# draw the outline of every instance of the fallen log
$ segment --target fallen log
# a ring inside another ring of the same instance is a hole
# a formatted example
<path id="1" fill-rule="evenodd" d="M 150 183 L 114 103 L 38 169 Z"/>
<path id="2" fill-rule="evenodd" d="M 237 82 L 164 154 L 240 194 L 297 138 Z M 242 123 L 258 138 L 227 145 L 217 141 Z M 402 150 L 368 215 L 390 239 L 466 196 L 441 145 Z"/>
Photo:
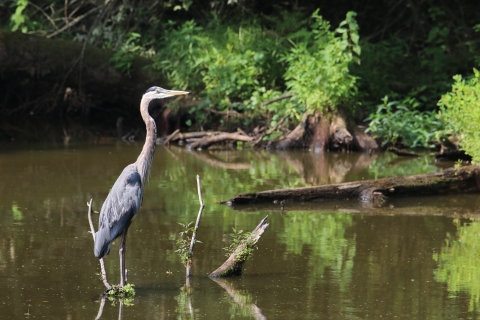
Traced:
<path id="1" fill-rule="evenodd" d="M 207 148 L 212 145 L 212 144 L 229 140 L 249 142 L 255 138 L 236 132 L 233 133 L 221 133 L 216 135 L 206 136 L 189 144 L 188 147 L 190 150 L 197 149 L 203 149 Z"/>
<path id="2" fill-rule="evenodd" d="M 243 270 L 243 266 L 245 262 L 249 257 L 252 250 L 256 248 L 256 244 L 266 229 L 269 225 L 266 221 L 268 217 L 267 215 L 257 226 L 252 232 L 248 238 L 240 244 L 223 264 L 209 275 L 210 278 L 226 277 L 233 276 L 237 276 L 242 274 Z"/>
<path id="3" fill-rule="evenodd" d="M 399 215 L 418 216 L 442 216 L 451 218 L 470 219 L 480 219 L 480 200 L 477 194 L 466 194 L 443 195 L 440 202 L 437 196 L 424 196 L 404 198 L 390 198 L 387 205 L 378 206 L 370 202 L 360 202 L 356 200 L 344 201 L 328 201 L 292 202 L 285 204 L 277 203 L 273 205 L 270 203 L 261 203 L 249 205 L 236 205 L 232 207 L 233 210 L 243 213 L 253 213 L 264 212 L 268 214 L 296 212 L 325 212 L 343 214 L 360 214 L 364 216 L 395 216 Z"/>
<path id="4" fill-rule="evenodd" d="M 320 200 L 358 200 L 364 202 L 373 202 L 379 204 L 383 203 L 387 198 L 426 195 L 437 195 L 461 193 L 471 193 L 480 191 L 480 166 L 467 166 L 459 168 L 450 168 L 436 173 L 416 175 L 412 176 L 361 181 L 311 187 L 275 190 L 269 190 L 256 193 L 247 193 L 238 195 L 226 201 L 220 202 L 229 206 L 243 204 L 266 203 L 278 203 L 282 201 L 291 202 L 317 201 Z"/>
<path id="5" fill-rule="evenodd" d="M 406 157 L 419 157 L 419 155 L 403 150 L 399 149 L 395 147 L 390 147 L 386 150 L 393 153 L 399 156 Z"/>

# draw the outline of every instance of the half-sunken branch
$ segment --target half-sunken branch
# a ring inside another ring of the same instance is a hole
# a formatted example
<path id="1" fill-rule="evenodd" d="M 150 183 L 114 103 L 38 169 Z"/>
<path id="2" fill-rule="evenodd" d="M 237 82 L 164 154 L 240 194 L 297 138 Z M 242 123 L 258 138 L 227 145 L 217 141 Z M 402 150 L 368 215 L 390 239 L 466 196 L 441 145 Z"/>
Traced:
<path id="1" fill-rule="evenodd" d="M 248 238 L 240 244 L 223 264 L 217 269 L 208 276 L 213 278 L 220 277 L 224 277 L 240 275 L 242 274 L 243 265 L 249 256 L 248 252 L 251 252 L 255 248 L 258 241 L 266 229 L 269 225 L 266 221 L 268 217 L 267 215 L 258 225 L 252 232 Z"/>

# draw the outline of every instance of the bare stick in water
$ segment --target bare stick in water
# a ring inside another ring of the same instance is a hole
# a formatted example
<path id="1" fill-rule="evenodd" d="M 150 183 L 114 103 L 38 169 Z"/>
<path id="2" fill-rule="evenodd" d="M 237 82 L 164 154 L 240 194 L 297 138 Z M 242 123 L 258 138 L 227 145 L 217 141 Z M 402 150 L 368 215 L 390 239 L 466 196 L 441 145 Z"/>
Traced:
<path id="1" fill-rule="evenodd" d="M 112 289 L 112 286 L 108 283 L 103 258 L 100 258 L 99 261 L 100 261 L 101 271 L 101 277 L 103 282 L 107 289 L 108 290 Z M 92 211 L 92 205 L 93 199 L 92 199 L 87 203 L 88 209 L 88 218 L 91 231 L 94 242 L 95 240 L 95 230 L 93 224 L 91 215 Z"/>
<path id="2" fill-rule="evenodd" d="M 205 206 L 203 202 L 201 191 L 200 176 L 198 175 L 196 176 L 197 180 L 197 185 L 199 201 L 200 203 L 200 207 L 197 218 L 193 234 L 192 235 L 188 257 L 189 258 L 186 264 L 186 277 L 189 278 L 190 276 L 191 261 L 192 259 L 194 246 L 197 232 L 199 226 L 202 213 Z"/>

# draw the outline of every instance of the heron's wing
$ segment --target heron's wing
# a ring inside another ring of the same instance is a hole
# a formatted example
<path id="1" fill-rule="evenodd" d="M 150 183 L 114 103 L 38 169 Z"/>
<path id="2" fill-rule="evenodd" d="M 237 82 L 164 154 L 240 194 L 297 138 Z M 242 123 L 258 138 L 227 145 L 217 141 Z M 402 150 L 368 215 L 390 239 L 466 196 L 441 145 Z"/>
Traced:
<path id="1" fill-rule="evenodd" d="M 95 241 L 95 255 L 99 258 L 107 253 L 110 245 L 122 232 L 140 208 L 142 200 L 142 191 L 141 178 L 137 170 L 135 165 L 129 165 L 123 171 L 116 181 L 109 193 L 101 209 L 99 221 L 99 229 L 96 234 Z"/>

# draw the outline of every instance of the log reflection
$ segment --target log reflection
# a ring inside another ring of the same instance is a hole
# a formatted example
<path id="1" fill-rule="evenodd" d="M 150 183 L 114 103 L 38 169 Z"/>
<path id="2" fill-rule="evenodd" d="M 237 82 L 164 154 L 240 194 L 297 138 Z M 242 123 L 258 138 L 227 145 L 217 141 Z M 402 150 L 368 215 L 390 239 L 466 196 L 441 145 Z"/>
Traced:
<path id="1" fill-rule="evenodd" d="M 263 314 L 260 308 L 255 305 L 252 301 L 251 295 L 247 293 L 242 293 L 238 290 L 234 288 L 232 284 L 226 280 L 221 278 L 212 278 L 213 282 L 214 281 L 224 289 L 233 300 L 232 306 L 240 309 L 238 311 L 244 316 L 249 316 L 260 320 L 267 319 Z"/>

